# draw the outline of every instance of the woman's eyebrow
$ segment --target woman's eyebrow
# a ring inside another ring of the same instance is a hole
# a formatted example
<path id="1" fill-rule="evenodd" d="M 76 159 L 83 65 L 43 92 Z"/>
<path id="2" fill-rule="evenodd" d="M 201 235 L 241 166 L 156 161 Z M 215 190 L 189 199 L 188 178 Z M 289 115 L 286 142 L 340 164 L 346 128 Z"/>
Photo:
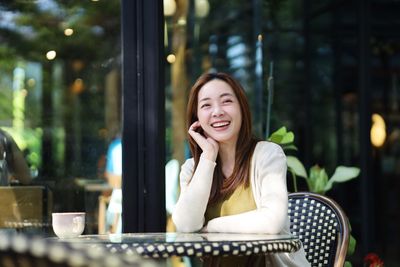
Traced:
<path id="1" fill-rule="evenodd" d="M 233 96 L 233 94 L 231 93 L 223 93 L 219 96 L 220 98 L 228 96 Z M 203 98 L 198 101 L 199 103 L 202 102 L 207 101 L 211 99 L 210 97 L 207 97 Z"/>
<path id="2" fill-rule="evenodd" d="M 224 93 L 220 95 L 220 98 L 227 96 L 233 96 L 233 94 L 231 93 Z"/>
<path id="3" fill-rule="evenodd" d="M 201 99 L 200 98 L 199 103 L 202 102 L 209 100 L 211 99 L 208 97 L 206 97 Z"/>

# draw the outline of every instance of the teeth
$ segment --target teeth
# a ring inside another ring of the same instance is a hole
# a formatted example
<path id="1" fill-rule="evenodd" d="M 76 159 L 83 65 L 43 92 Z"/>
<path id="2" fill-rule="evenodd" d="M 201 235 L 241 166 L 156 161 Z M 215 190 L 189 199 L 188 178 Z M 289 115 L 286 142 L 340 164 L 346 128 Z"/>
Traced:
<path id="1" fill-rule="evenodd" d="M 212 126 L 215 127 L 221 127 L 229 125 L 229 122 L 216 122 L 218 123 L 213 123 Z"/>

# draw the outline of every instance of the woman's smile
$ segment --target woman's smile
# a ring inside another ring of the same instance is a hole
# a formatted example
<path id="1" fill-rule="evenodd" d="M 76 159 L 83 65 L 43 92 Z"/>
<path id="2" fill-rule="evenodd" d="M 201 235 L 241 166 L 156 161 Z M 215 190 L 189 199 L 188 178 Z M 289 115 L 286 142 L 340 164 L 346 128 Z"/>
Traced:
<path id="1" fill-rule="evenodd" d="M 214 129 L 218 131 L 227 129 L 229 127 L 230 123 L 229 121 L 218 121 L 211 124 L 211 125 Z"/>

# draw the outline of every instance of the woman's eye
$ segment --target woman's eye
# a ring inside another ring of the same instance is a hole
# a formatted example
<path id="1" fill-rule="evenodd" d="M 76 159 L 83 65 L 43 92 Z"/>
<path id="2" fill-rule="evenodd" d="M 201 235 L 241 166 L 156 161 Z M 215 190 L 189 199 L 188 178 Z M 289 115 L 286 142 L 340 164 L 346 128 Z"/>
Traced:
<path id="1" fill-rule="evenodd" d="M 208 104 L 203 104 L 199 107 L 201 108 L 205 108 L 211 106 Z"/>
<path id="2" fill-rule="evenodd" d="M 223 103 L 230 103 L 234 102 L 230 99 L 227 99 L 223 100 Z"/>

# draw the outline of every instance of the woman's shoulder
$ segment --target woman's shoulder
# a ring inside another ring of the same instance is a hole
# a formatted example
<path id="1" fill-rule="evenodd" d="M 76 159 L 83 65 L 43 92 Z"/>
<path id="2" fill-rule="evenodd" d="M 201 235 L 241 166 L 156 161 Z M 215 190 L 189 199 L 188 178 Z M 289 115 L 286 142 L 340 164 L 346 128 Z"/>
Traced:
<path id="1" fill-rule="evenodd" d="M 259 141 L 256 146 L 254 151 L 254 155 L 258 155 L 260 154 L 265 155 L 265 153 L 272 154 L 284 154 L 283 150 L 280 145 L 277 144 L 269 141 Z"/>
<path id="2" fill-rule="evenodd" d="M 279 166 L 279 168 L 284 168 L 287 163 L 286 156 L 281 147 L 277 144 L 272 142 L 266 141 L 261 141 L 257 143 L 257 144 L 253 154 L 252 163 L 253 168 L 259 168 L 263 169 L 267 168 L 269 169 L 275 166 Z"/>
<path id="3" fill-rule="evenodd" d="M 261 164 L 262 165 L 269 165 L 277 162 L 281 162 L 286 164 L 286 156 L 282 149 L 278 144 L 268 141 L 259 141 L 256 146 L 254 151 L 252 160 L 254 165 L 256 166 Z"/>

